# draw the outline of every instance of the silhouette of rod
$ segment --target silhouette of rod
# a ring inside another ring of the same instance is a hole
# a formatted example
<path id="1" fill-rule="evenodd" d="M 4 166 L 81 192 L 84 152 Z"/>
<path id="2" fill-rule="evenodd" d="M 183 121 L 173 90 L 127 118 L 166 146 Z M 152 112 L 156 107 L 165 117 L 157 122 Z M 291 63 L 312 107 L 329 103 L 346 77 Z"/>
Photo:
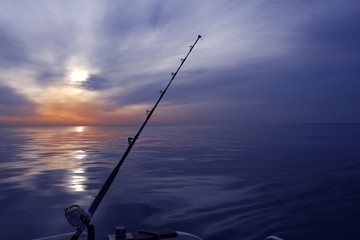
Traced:
<path id="1" fill-rule="evenodd" d="M 193 49 L 201 37 L 199 34 L 194 44 L 190 46 L 190 49 L 184 59 L 181 59 L 181 63 L 175 73 L 172 73 L 172 77 L 164 90 L 159 93 L 161 93 L 159 98 L 151 110 L 147 112 L 147 116 L 134 138 L 129 138 L 129 143 L 128 147 L 124 153 L 122 157 L 107 179 L 94 200 L 88 210 L 89 214 L 89 219 L 91 219 L 110 187 L 116 177 L 119 170 L 141 133 L 144 128 L 154 112 L 156 108 L 174 79 Z M 81 234 L 84 230 L 86 226 L 84 224 L 78 228 L 76 232 L 71 239 L 78 239 Z"/>

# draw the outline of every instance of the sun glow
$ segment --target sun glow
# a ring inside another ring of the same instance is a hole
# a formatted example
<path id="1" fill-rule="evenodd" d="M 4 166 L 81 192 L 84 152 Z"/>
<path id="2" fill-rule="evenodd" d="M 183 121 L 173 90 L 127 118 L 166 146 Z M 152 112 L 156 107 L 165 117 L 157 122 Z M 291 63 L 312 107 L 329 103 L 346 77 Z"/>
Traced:
<path id="1" fill-rule="evenodd" d="M 89 78 L 89 74 L 88 71 L 84 70 L 79 70 L 77 69 L 72 71 L 69 77 L 70 77 L 71 83 L 80 83 L 85 81 Z"/>

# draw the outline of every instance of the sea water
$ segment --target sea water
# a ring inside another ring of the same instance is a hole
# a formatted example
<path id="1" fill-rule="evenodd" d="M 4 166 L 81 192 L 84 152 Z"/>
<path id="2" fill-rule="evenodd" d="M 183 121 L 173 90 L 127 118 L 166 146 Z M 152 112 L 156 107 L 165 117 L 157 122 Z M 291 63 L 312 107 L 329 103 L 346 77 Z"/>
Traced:
<path id="1" fill-rule="evenodd" d="M 113 233 L 115 226 L 124 225 L 131 231 L 142 229 L 154 231 L 160 229 L 172 229 L 190 232 L 209 240 L 221 240 L 263 239 L 272 234 L 289 240 L 342 239 L 360 239 L 360 125 L 337 125 L 305 124 L 301 125 L 269 125 L 148 127 L 144 131 L 122 167 L 115 181 L 92 219 L 97 235 Z M 64 218 L 64 208 L 71 204 L 76 203 L 87 209 L 111 171 L 121 157 L 128 145 L 128 138 L 136 134 L 138 128 L 126 127 L 44 127 L 0 128 L 0 239 L 30 239 L 74 231 Z"/>

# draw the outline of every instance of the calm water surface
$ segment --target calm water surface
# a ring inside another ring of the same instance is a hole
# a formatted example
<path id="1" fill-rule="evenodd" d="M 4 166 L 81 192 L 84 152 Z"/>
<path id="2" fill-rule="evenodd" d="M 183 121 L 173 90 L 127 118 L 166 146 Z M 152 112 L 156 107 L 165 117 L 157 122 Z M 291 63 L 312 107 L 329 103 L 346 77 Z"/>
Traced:
<path id="1" fill-rule="evenodd" d="M 173 229 L 191 232 L 209 240 L 223 240 L 263 239 L 269 235 L 277 235 L 286 239 L 360 239 L 360 125 L 244 125 L 233 127 L 208 126 L 204 127 L 151 127 L 146 129 L 126 161 L 114 183 L 92 220 L 95 225 L 98 234 L 112 233 L 115 226 L 126 225 L 129 230 L 146 229 Z M 127 146 L 127 138 L 135 134 L 138 128 L 61 127 L 45 128 L 0 128 L 0 221 L 1 239 L 28 239 L 74 231 L 65 219 L 63 209 L 70 204 L 77 203 L 87 209 L 110 172 L 122 155 Z"/>

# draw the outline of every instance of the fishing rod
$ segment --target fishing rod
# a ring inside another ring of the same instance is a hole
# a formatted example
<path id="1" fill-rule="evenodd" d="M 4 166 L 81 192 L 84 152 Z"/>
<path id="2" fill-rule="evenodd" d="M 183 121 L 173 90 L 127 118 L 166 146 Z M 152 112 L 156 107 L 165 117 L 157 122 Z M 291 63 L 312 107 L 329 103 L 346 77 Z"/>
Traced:
<path id="1" fill-rule="evenodd" d="M 138 131 L 134 137 L 129 137 L 128 140 L 129 145 L 121 158 L 116 166 L 110 174 L 100 190 L 98 194 L 92 203 L 87 212 L 79 207 L 78 205 L 72 205 L 65 209 L 65 215 L 68 221 L 72 226 L 77 227 L 77 230 L 71 239 L 73 240 L 77 240 L 86 227 L 89 235 L 94 235 L 94 226 L 90 224 L 90 220 L 99 206 L 102 200 L 106 194 L 118 173 L 120 168 L 146 125 L 149 120 L 163 97 L 176 76 L 190 54 L 200 38 L 202 37 L 199 34 L 196 40 L 193 45 L 190 46 L 190 49 L 185 58 L 181 59 L 181 63 L 177 69 L 172 75 L 171 79 L 164 90 L 160 92 L 160 96 L 151 110 L 146 110 L 147 115 L 145 120 Z"/>

